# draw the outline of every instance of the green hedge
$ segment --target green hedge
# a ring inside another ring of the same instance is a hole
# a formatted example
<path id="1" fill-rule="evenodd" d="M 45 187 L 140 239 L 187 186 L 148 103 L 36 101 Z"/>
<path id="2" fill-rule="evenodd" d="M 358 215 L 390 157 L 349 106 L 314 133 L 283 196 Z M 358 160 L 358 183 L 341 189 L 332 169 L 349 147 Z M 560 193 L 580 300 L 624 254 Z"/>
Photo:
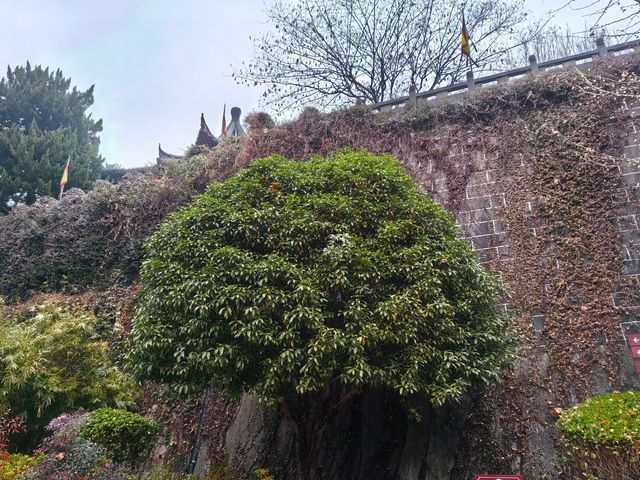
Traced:
<path id="1" fill-rule="evenodd" d="M 566 441 L 577 440 L 600 445 L 604 444 L 610 446 L 623 446 L 632 445 L 640 440 L 640 390 L 622 393 L 610 393 L 589 399 L 564 412 L 561 416 L 558 425 Z"/>
<path id="2" fill-rule="evenodd" d="M 136 463 L 145 459 L 148 455 L 158 433 L 158 425 L 152 420 L 138 414 L 118 409 L 102 408 L 91 412 L 89 420 L 80 432 L 80 436 L 106 448 L 113 460 L 118 462 L 125 461 Z"/>
<path id="3" fill-rule="evenodd" d="M 568 470 L 573 474 L 572 478 L 589 479 L 640 478 L 640 456 L 638 450 L 640 439 L 640 390 L 621 393 L 610 393 L 591 398 L 563 412 L 560 417 L 558 424 L 562 439 L 563 460 Z"/>

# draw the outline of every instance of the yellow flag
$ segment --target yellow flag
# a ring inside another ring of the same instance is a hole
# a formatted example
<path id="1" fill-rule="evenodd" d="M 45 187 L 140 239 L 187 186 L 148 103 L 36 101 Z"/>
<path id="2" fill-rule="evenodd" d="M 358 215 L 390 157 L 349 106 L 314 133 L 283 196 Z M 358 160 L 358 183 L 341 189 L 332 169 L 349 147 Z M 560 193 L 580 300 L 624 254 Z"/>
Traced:
<path id="1" fill-rule="evenodd" d="M 63 174 L 62 179 L 61 177 L 60 185 L 61 187 L 65 186 L 68 182 L 69 165 L 69 161 L 70 159 L 68 157 L 66 164 Z"/>
<path id="2" fill-rule="evenodd" d="M 463 55 L 470 57 L 470 53 L 469 34 L 466 25 L 465 19 L 463 14 L 462 24 L 461 41 L 461 51 Z"/>

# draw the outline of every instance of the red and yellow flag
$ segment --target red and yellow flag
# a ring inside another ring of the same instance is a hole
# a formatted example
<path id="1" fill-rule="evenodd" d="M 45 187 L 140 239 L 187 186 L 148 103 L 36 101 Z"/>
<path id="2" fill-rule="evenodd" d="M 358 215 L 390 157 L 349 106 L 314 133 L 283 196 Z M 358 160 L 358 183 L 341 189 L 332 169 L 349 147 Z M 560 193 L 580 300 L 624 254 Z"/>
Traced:
<path id="1" fill-rule="evenodd" d="M 466 25 L 465 19 L 463 14 L 462 22 L 461 41 L 461 51 L 463 55 L 470 57 L 470 40 L 468 31 Z"/>
<path id="2" fill-rule="evenodd" d="M 68 157 L 66 164 L 63 174 L 62 179 L 61 177 L 60 185 L 61 187 L 65 186 L 68 182 L 69 166 L 69 161 L 70 159 Z"/>
<path id="3" fill-rule="evenodd" d="M 222 121 L 221 136 L 227 136 L 227 132 L 226 115 L 226 104 L 224 105 Z"/>

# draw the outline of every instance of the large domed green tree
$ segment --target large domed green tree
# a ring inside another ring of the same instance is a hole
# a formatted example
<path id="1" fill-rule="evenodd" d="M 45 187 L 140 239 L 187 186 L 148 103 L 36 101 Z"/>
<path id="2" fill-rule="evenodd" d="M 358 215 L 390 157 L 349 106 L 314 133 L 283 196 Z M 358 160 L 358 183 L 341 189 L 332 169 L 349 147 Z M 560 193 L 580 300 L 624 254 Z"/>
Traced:
<path id="1" fill-rule="evenodd" d="M 249 392 L 269 402 L 281 402 L 295 418 L 298 399 L 338 391 L 337 404 L 366 385 L 392 389 L 402 397 L 421 395 L 437 406 L 460 397 L 473 383 L 495 380 L 510 350 L 509 318 L 497 301 L 502 293 L 495 278 L 482 267 L 473 251 L 460 237 L 451 216 L 424 194 L 393 157 L 345 151 L 324 159 L 318 157 L 302 163 L 275 157 L 258 160 L 232 179 L 211 185 L 206 193 L 168 219 L 148 241 L 142 275 L 144 285 L 133 327 L 130 361 L 140 376 L 179 385 L 184 393 L 210 384 L 234 393 Z"/>

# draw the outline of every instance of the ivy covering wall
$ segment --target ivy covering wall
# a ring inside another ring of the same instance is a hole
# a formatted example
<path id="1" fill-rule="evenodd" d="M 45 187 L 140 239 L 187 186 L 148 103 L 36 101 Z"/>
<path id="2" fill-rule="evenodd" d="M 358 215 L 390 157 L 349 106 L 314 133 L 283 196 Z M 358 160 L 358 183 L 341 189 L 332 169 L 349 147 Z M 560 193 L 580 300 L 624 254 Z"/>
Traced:
<path id="1" fill-rule="evenodd" d="M 468 478 L 477 471 L 520 471 L 529 478 L 562 478 L 556 420 L 562 410 L 596 394 L 639 387 L 622 341 L 620 324 L 638 319 L 640 282 L 639 179 L 637 162 L 630 160 L 635 138 L 637 101 L 640 97 L 637 56 L 629 55 L 602 63 L 590 71 L 563 70 L 467 94 L 462 101 L 443 105 L 421 105 L 395 113 L 375 113 L 363 105 L 324 116 L 311 108 L 290 124 L 254 131 L 242 144 L 234 143 L 147 176 L 131 177 L 121 184 L 63 200 L 19 209 L 0 219 L 0 295 L 15 300 L 41 290 L 74 292 L 115 285 L 127 288 L 136 282 L 142 242 L 171 211 L 186 203 L 208 183 L 229 176 L 254 158 L 277 154 L 303 161 L 313 154 L 326 155 L 344 146 L 394 155 L 426 192 L 454 214 L 460 227 L 486 264 L 504 278 L 512 293 L 507 306 L 517 312 L 521 350 L 504 384 L 472 393 L 473 410 L 468 411 L 459 448 L 450 451 L 454 479 Z M 135 287 L 126 295 L 113 295 L 110 307 L 124 326 L 135 301 Z M 44 273 L 30 276 L 25 268 L 47 261 L 47 272 L 57 272 L 53 280 Z M 58 235 L 65 235 L 64 248 L 56 248 Z M 61 234 L 54 225 L 68 225 Z M 228 418 L 218 428 L 229 426 Z"/>

